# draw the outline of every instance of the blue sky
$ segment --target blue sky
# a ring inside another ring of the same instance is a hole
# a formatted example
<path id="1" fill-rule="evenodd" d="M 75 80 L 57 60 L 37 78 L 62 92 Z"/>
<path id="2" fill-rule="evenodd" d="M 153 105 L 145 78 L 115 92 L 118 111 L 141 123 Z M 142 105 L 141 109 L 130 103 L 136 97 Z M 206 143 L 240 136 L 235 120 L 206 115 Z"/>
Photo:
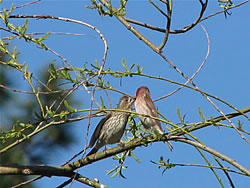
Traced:
<path id="1" fill-rule="evenodd" d="M 221 14 L 202 22 L 208 33 L 211 41 L 210 55 L 204 67 L 196 77 L 194 81 L 201 89 L 226 101 L 240 109 L 249 106 L 250 89 L 249 85 L 250 55 L 250 40 L 249 3 L 229 11 L 233 14 L 226 18 Z M 195 149 L 181 143 L 173 143 L 174 151 L 170 152 L 165 144 L 157 143 L 144 147 L 138 148 L 133 152 L 142 161 L 141 165 L 132 158 L 128 158 L 125 164 L 129 168 L 123 172 L 127 179 L 123 179 L 118 176 L 114 178 L 105 175 L 107 170 L 111 169 L 118 163 L 110 158 L 82 168 L 79 172 L 83 175 L 92 179 L 96 177 L 104 184 L 113 187 L 169 187 L 173 188 L 192 187 L 200 187 L 207 188 L 220 186 L 210 169 L 194 167 L 177 167 L 167 171 L 162 176 L 162 170 L 153 165 L 149 160 L 158 161 L 161 156 L 173 163 L 206 164 Z M 90 1 L 50 1 L 42 2 L 15 10 L 13 14 L 36 15 L 49 15 L 58 16 L 81 20 L 95 26 L 104 34 L 108 41 L 109 49 L 107 61 L 105 67 L 114 70 L 123 70 L 121 63 L 123 57 L 128 65 L 139 64 L 144 67 L 144 73 L 164 77 L 168 79 L 184 83 L 186 81 L 148 47 L 134 36 L 113 17 L 105 16 L 99 16 L 95 10 L 86 9 L 84 5 L 90 5 Z M 68 32 L 86 34 L 86 36 L 52 36 L 45 42 L 47 46 L 53 49 L 65 57 L 74 67 L 82 67 L 84 62 L 93 63 L 96 58 L 101 63 L 104 47 L 103 42 L 97 34 L 89 28 L 74 24 L 51 20 L 41 20 L 31 19 L 29 23 L 29 32 Z M 164 54 L 188 76 L 192 75 L 204 59 L 207 49 L 207 39 L 199 24 L 197 27 L 187 33 L 176 35 L 170 35 L 167 45 L 164 49 Z M 182 113 L 186 115 L 186 121 L 191 122 L 202 121 L 196 108 L 200 107 L 206 118 L 219 116 L 216 110 L 197 92 L 187 89 L 183 89 L 176 94 L 156 103 L 157 109 L 171 121 L 175 123 L 179 122 L 176 111 L 179 107 Z M 250 167 L 249 161 L 250 153 L 249 147 L 234 130 L 224 128 L 209 127 L 192 133 L 204 143 L 216 150 L 230 157 L 249 169 Z M 120 87 L 120 79 L 111 79 L 110 82 L 124 92 L 134 95 L 138 87 L 145 85 L 149 87 L 153 99 L 160 97 L 174 90 L 177 86 L 169 83 L 138 77 L 124 78 Z M 21 40 L 14 40 L 21 54 L 20 61 L 29 63 L 31 71 L 38 72 L 40 67 L 54 59 L 56 64 L 61 65 L 61 61 L 55 56 L 38 48 L 33 44 L 28 44 Z M 127 9 L 127 17 L 161 27 L 165 27 L 164 18 L 147 2 L 137 0 L 128 2 Z M 198 16 L 200 8 L 198 1 L 175 1 L 173 7 L 173 16 L 172 29 L 178 29 L 190 24 Z M 48 160 L 50 165 L 60 165 L 84 147 L 87 121 L 81 121 L 72 125 L 78 142 L 69 149 L 56 151 Z M 142 28 L 135 27 L 158 46 L 161 42 L 164 34 Z M 50 186 L 54 187 L 62 182 L 64 178 L 44 178 L 34 183 L 40 187 Z M 249 178 L 238 175 L 230 174 L 236 187 L 245 187 L 250 183 Z M 89 108 L 89 97 L 82 89 L 75 93 L 83 103 L 80 109 Z M 205 16 L 220 10 L 217 1 L 210 1 Z M 226 114 L 233 111 L 226 106 L 216 101 L 215 102 Z M 111 91 L 113 105 L 117 105 L 120 95 Z M 229 186 L 228 181 L 222 172 L 217 171 L 225 185 Z M 91 124 L 91 130 L 93 130 L 99 119 L 92 119 Z M 4 8 L 12 2 L 19 6 L 20 1 L 5 1 Z M 245 123 L 245 127 L 250 126 L 245 118 L 236 118 Z M 210 159 L 212 164 L 216 164 L 210 155 L 205 155 Z M 81 187 L 79 183 L 75 182 L 72 187 Z M 19 23 L 25 20 L 15 20 L 14 23 Z M 234 1 L 235 5 L 241 1 Z M 102 93 L 97 93 L 97 97 Z M 227 167 L 227 163 L 222 163 Z M 236 119 L 232 122 L 237 123 Z"/>

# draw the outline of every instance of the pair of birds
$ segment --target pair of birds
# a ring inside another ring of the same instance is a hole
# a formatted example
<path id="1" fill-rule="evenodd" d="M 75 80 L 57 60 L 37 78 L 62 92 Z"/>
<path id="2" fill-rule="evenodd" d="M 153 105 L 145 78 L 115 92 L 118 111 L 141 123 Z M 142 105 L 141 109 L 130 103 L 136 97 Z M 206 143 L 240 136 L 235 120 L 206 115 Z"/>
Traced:
<path id="1" fill-rule="evenodd" d="M 108 144 L 114 144 L 119 142 L 125 130 L 126 125 L 130 114 L 127 112 L 123 112 L 115 111 L 110 113 L 109 113 L 100 121 L 95 130 L 91 138 L 88 148 L 95 147 L 86 155 L 88 156 L 95 153 L 102 147 Z M 117 109 L 131 111 L 135 99 L 135 108 L 137 113 L 143 114 L 155 117 L 158 117 L 157 111 L 150 95 L 149 88 L 143 86 L 137 89 L 136 99 L 125 96 L 121 97 Z M 162 128 L 159 120 L 158 120 L 143 116 L 139 116 L 140 119 L 143 125 L 146 129 L 152 129 L 160 134 L 165 134 Z M 171 151 L 173 147 L 166 141 Z"/>

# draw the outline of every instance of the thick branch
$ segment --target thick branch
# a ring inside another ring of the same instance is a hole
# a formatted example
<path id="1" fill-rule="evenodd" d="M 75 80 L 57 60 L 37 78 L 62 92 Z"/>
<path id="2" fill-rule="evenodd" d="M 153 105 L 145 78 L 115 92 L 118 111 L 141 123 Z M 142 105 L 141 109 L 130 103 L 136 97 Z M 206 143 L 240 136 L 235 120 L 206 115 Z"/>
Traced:
<path id="1" fill-rule="evenodd" d="M 3 175 L 41 175 L 50 177 L 53 176 L 63 176 L 70 177 L 74 175 L 74 173 L 72 170 L 66 169 L 62 169 L 57 167 L 49 166 L 22 166 L 14 165 L 12 166 L 0 166 L 0 174 Z"/>
<path id="2" fill-rule="evenodd" d="M 153 138 L 149 136 L 146 137 L 141 139 L 142 138 L 137 138 L 121 146 L 118 146 L 114 148 L 88 156 L 80 160 L 78 160 L 68 165 L 62 167 L 60 168 L 70 170 L 75 170 L 82 167 L 109 157 L 128 150 L 134 149 L 137 147 L 142 146 L 146 146 L 150 143 L 164 141 L 168 140 L 172 140 L 178 142 L 184 142 L 197 147 L 214 155 L 226 161 L 237 168 L 238 169 L 248 176 L 250 176 L 250 171 L 245 168 L 238 163 L 234 160 L 210 148 L 204 145 L 194 141 L 183 138 L 177 137 L 178 136 L 173 136 L 158 138 Z"/>
<path id="3" fill-rule="evenodd" d="M 160 51 L 158 47 L 157 47 L 145 37 L 139 32 L 131 25 L 125 20 L 123 16 L 117 16 L 115 15 L 116 18 L 129 30 L 141 40 L 147 45 L 151 47 L 149 48 L 152 48 L 155 52 L 159 53 Z M 109 8 L 109 5 L 106 0 L 100 0 L 101 3 L 107 8 Z"/>
<path id="4" fill-rule="evenodd" d="M 22 166 L 15 165 L 11 166 L 0 166 L 0 175 L 40 175 L 49 177 L 54 176 L 64 177 L 68 177 L 72 179 L 74 179 L 80 182 L 93 187 L 103 187 L 103 188 L 108 186 L 106 186 L 101 184 L 95 181 L 82 176 L 80 174 L 76 173 L 75 173 L 70 169 L 63 168 L 50 166 Z"/>

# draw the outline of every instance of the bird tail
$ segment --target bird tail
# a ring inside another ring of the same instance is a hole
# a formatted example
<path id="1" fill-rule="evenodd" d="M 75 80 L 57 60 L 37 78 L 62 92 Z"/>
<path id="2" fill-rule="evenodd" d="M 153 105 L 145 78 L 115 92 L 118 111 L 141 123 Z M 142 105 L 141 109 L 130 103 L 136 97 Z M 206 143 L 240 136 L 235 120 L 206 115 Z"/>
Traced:
<path id="1" fill-rule="evenodd" d="M 173 150 L 173 146 L 167 141 L 163 142 L 166 144 L 167 144 L 171 152 Z"/>
<path id="2" fill-rule="evenodd" d="M 159 126 L 158 124 L 155 126 L 154 127 L 157 131 L 159 133 L 162 135 L 164 134 L 164 132 L 161 127 L 162 126 Z M 167 141 L 163 142 L 166 143 L 168 146 L 171 152 L 173 150 L 173 146 Z"/>
<path id="3" fill-rule="evenodd" d="M 86 156 L 87 156 L 91 155 L 97 152 L 98 150 L 98 148 L 94 147 Z"/>

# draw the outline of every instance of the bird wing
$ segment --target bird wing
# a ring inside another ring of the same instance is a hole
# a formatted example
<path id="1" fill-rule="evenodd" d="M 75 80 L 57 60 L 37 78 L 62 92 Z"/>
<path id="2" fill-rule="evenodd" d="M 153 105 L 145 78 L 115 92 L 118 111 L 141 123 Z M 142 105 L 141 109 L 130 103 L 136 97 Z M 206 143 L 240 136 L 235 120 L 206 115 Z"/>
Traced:
<path id="1" fill-rule="evenodd" d="M 151 112 L 151 113 L 147 115 L 151 115 L 155 117 L 158 117 L 157 111 L 155 106 L 151 98 L 147 101 L 147 103 L 146 104 L 148 108 Z"/>
<path id="2" fill-rule="evenodd" d="M 156 118 L 160 117 L 158 115 L 158 113 L 155 106 L 153 101 L 152 101 L 151 97 L 146 96 L 148 97 L 147 103 L 146 104 L 148 108 L 151 112 L 152 113 L 147 114 L 152 116 L 154 117 L 158 117 Z M 159 120 L 155 120 L 155 122 L 154 120 L 155 124 L 154 126 L 156 130 L 157 128 L 157 131 L 161 134 L 165 133 L 164 132 L 161 126 L 161 124 Z"/>
<path id="3" fill-rule="evenodd" d="M 111 114 L 112 113 L 108 113 L 105 117 L 101 119 L 101 120 L 98 124 L 92 136 L 88 147 L 91 147 L 89 148 L 93 147 L 99 137 L 101 130 L 105 122 L 110 118 Z"/>

